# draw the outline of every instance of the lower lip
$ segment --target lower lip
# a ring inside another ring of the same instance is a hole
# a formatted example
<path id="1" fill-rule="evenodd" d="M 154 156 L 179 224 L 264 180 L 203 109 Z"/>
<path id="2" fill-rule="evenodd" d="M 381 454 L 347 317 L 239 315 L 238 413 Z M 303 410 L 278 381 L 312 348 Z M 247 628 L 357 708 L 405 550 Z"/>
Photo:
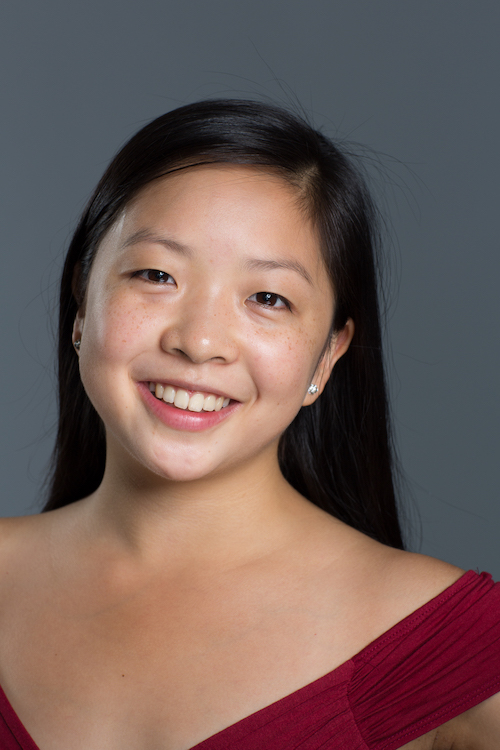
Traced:
<path id="1" fill-rule="evenodd" d="M 227 407 L 223 407 L 220 411 L 206 412 L 192 412 L 188 410 L 183 410 L 161 400 L 156 398 L 149 389 L 149 383 L 140 382 L 137 384 L 140 393 L 150 410 L 165 424 L 173 429 L 194 432 L 206 430 L 220 423 L 230 416 L 238 407 L 241 403 L 237 402 L 230 403 Z"/>

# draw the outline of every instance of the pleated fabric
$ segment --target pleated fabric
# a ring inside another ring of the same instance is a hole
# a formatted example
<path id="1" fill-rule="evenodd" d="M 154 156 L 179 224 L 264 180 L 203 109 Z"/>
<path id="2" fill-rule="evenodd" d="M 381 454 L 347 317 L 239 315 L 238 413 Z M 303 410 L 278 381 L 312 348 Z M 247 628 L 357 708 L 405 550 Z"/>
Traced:
<path id="1" fill-rule="evenodd" d="M 355 670 L 349 689 L 350 703 L 355 720 L 367 748 L 371 750 L 393 750 L 437 727 L 500 691 L 500 584 L 493 584 L 490 575 L 468 572 L 447 590 L 377 640 L 354 658 Z"/>

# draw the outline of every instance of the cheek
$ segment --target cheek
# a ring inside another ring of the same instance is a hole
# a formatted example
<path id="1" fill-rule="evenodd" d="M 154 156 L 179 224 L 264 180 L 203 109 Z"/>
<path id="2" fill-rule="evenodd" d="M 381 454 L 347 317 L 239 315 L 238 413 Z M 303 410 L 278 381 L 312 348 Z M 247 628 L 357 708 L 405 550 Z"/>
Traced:
<path id="1" fill-rule="evenodd" d="M 275 397 L 277 403 L 281 403 L 285 400 L 298 401 L 300 406 L 321 353 L 321 346 L 310 337 L 304 329 L 299 329 L 283 335 L 276 339 L 268 340 L 261 338 L 253 341 L 254 360 L 254 378 L 258 385 L 261 393 L 267 393 Z"/>
<path id="2" fill-rule="evenodd" d="M 87 352 L 96 358 L 96 362 L 103 361 L 120 361 L 134 355 L 141 344 L 145 344 L 155 327 L 153 317 L 144 305 L 138 304 L 136 300 L 126 295 L 119 295 L 102 300 L 100 304 L 92 306 L 86 315 L 84 329 L 85 347 L 81 348 L 83 355 Z"/>
<path id="3" fill-rule="evenodd" d="M 88 396 L 96 409 L 105 422 L 113 419 L 113 410 L 119 407 L 122 411 L 127 405 L 127 400 L 130 387 L 130 365 L 146 348 L 152 345 L 150 340 L 155 328 L 151 314 L 126 295 L 101 297 L 99 305 L 88 305 L 85 317 L 79 363 L 81 379 Z"/>

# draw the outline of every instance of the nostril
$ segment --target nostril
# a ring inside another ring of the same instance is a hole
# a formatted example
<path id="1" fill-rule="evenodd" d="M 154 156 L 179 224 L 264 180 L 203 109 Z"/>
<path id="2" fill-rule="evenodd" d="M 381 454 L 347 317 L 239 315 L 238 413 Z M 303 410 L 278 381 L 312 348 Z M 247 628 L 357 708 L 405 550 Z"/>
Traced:
<path id="1" fill-rule="evenodd" d="M 174 348 L 170 351 L 174 354 L 190 360 L 191 362 L 192 358 L 188 353 L 183 350 L 179 348 Z"/>
<path id="2" fill-rule="evenodd" d="M 213 336 L 207 335 L 209 332 L 205 330 L 200 330 L 201 326 L 195 327 L 188 321 L 184 319 L 184 325 L 177 328 L 167 327 L 162 334 L 160 345 L 164 351 L 178 357 L 182 357 L 194 363 L 200 363 L 210 361 L 228 362 L 233 361 L 237 355 L 236 347 L 229 333 L 220 329 L 214 332 Z"/>

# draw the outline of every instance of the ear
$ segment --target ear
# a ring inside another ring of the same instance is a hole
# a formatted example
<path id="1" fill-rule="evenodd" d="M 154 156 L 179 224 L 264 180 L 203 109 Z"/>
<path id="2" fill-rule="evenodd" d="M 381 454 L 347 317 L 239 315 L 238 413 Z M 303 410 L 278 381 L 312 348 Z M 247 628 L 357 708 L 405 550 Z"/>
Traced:
<path id="1" fill-rule="evenodd" d="M 78 311 L 74 321 L 72 335 L 72 340 L 73 344 L 82 338 L 85 313 L 85 300 L 80 297 L 82 297 L 80 289 L 81 275 L 81 263 L 77 262 L 74 268 L 72 276 L 72 290 L 73 296 L 78 306 Z"/>
<path id="2" fill-rule="evenodd" d="M 74 346 L 76 341 L 81 341 L 83 333 L 84 323 L 85 318 L 83 309 L 84 308 L 80 307 L 75 318 L 73 326 L 72 335 L 72 341 Z"/>
<path id="3" fill-rule="evenodd" d="M 350 317 L 342 330 L 333 336 L 322 357 L 316 369 L 311 381 L 318 389 L 315 394 L 311 394 L 307 393 L 303 402 L 303 406 L 311 405 L 322 393 L 336 363 L 345 353 L 349 347 L 353 337 L 355 328 L 353 320 Z"/>

